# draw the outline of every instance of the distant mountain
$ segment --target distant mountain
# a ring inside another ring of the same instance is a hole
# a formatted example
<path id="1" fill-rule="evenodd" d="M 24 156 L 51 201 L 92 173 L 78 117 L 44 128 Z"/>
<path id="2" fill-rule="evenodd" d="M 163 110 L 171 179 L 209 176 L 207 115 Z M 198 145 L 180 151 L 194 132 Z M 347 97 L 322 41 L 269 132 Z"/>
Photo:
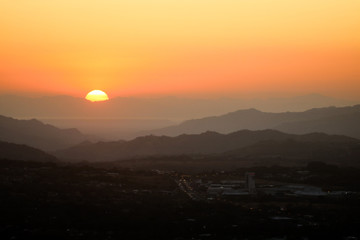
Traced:
<path id="1" fill-rule="evenodd" d="M 110 97 L 109 101 L 92 103 L 83 98 L 68 96 L 55 96 L 31 97 L 8 95 L 0 95 L 0 115 L 10 116 L 16 118 L 35 118 L 45 123 L 50 124 L 59 128 L 76 128 L 86 134 L 99 136 L 105 139 L 117 140 L 118 139 L 132 139 L 135 137 L 146 135 L 152 130 L 167 127 L 188 119 L 195 119 L 210 116 L 221 115 L 239 109 L 255 108 L 262 111 L 270 112 L 293 111 L 303 111 L 307 109 L 331 106 L 346 106 L 356 104 L 357 102 L 343 100 L 316 94 L 310 94 L 302 96 L 275 98 L 256 98 L 248 99 L 240 96 L 232 98 L 228 97 L 224 98 L 204 98 L 166 97 L 146 98 L 142 97 Z M 227 132 L 235 131 L 243 128 L 237 128 Z M 180 130 L 176 135 L 183 134 Z"/>
<path id="2" fill-rule="evenodd" d="M 24 145 L 22 145 L 11 143 L 0 141 L 0 159 L 14 160 L 35 161 L 47 162 L 50 161 L 55 161 L 56 159 L 55 157 L 40 150 Z"/>
<path id="3" fill-rule="evenodd" d="M 303 134 L 311 132 L 322 132 L 330 134 L 337 134 L 344 135 L 360 139 L 360 111 L 358 112 L 351 112 L 347 114 L 336 115 L 332 116 L 319 118 L 320 119 L 302 121 L 286 122 L 279 125 L 274 128 L 281 131 L 289 133 L 299 134 Z"/>
<path id="4" fill-rule="evenodd" d="M 254 130 L 269 129 L 275 129 L 289 133 L 301 133 L 322 132 L 332 134 L 337 134 L 360 138 L 360 126 L 359 122 L 360 110 L 360 105 L 356 105 L 351 107 L 332 107 L 311 109 L 303 112 L 294 112 L 272 113 L 263 112 L 253 109 L 241 110 L 229 113 L 224 115 L 186 121 L 178 125 L 152 131 L 147 133 L 158 135 L 175 136 L 182 134 L 196 134 L 208 131 L 215 131 L 221 133 L 228 133 L 244 129 Z"/>
<path id="5" fill-rule="evenodd" d="M 339 144 L 358 143 L 359 141 L 355 139 L 343 136 L 332 136 L 324 134 L 318 134 L 298 135 L 288 134 L 273 130 L 252 131 L 244 130 L 228 134 L 221 134 L 214 132 L 207 132 L 197 135 L 181 135 L 176 137 L 156 136 L 150 136 L 140 137 L 130 141 L 106 142 L 83 144 L 66 149 L 58 151 L 54 153 L 59 159 L 72 160 L 105 161 L 111 161 L 115 160 L 148 156 L 179 155 L 196 154 L 211 154 L 227 152 L 251 145 L 259 142 L 271 140 L 280 141 L 290 139 L 305 142 L 329 142 Z"/>
<path id="6" fill-rule="evenodd" d="M 311 159 L 311 160 L 331 162 L 331 161 L 340 162 L 344 160 L 353 159 L 359 160 L 360 154 L 360 141 L 356 142 L 336 141 L 302 141 L 299 139 L 289 139 L 285 140 L 274 140 L 262 141 L 246 147 L 231 151 L 227 153 L 230 156 L 235 156 L 239 158 L 257 159 L 258 160 L 262 158 L 280 158 L 298 160 L 304 159 L 306 160 Z"/>
<path id="7" fill-rule="evenodd" d="M 189 155 L 167 156 L 146 156 L 134 159 L 120 160 L 105 164 L 112 166 L 140 169 L 176 170 L 186 172 L 197 172 L 217 170 L 225 170 L 232 171 L 238 168 L 261 166 L 303 166 L 311 162 L 320 162 L 342 166 L 353 167 L 360 167 L 360 146 L 359 141 L 349 141 L 343 138 L 334 136 L 330 137 L 325 134 L 307 134 L 309 135 L 299 136 L 299 139 L 273 140 L 262 141 L 234 150 L 223 153 L 207 155 Z"/>
<path id="8" fill-rule="evenodd" d="M 67 118 L 57 119 L 52 118 L 48 119 L 38 119 L 41 121 L 48 124 L 61 128 L 66 128 L 70 127 L 75 128 L 79 130 L 83 133 L 95 136 L 107 141 L 114 141 L 120 139 L 127 139 L 129 140 L 135 137 L 142 135 L 137 133 L 146 130 L 150 131 L 150 130 L 164 127 L 173 125 L 176 123 L 171 121 L 158 119 L 130 119 L 108 118 L 110 119 L 102 118 L 92 118 L 88 119 L 84 118 Z"/>
<path id="9" fill-rule="evenodd" d="M 25 144 L 37 148 L 48 151 L 53 150 L 64 148 L 74 145 L 86 140 L 88 138 L 76 129 L 60 129 L 50 125 L 41 122 L 35 119 L 29 120 L 19 120 L 4 116 L 0 116 L 0 140 L 3 141 L 20 144 Z"/>

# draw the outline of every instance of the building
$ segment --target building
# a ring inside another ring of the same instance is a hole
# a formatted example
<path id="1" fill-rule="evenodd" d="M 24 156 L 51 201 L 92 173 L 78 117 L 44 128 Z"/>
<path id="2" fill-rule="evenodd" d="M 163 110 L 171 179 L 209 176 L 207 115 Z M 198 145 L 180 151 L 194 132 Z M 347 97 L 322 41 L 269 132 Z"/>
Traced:
<path id="1" fill-rule="evenodd" d="M 254 194 L 256 193 L 255 180 L 254 181 L 255 173 L 253 172 L 246 172 L 245 175 L 245 185 L 248 190 L 249 194 Z"/>

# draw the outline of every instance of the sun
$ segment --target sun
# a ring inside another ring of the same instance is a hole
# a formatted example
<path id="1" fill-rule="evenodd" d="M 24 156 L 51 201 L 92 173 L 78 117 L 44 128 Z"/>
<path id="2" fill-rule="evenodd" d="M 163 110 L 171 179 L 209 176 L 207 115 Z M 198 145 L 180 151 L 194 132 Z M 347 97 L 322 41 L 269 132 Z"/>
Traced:
<path id="1" fill-rule="evenodd" d="M 86 99 L 92 102 L 104 101 L 109 100 L 108 96 L 104 91 L 98 90 L 94 90 L 90 91 L 86 96 L 85 99 Z"/>

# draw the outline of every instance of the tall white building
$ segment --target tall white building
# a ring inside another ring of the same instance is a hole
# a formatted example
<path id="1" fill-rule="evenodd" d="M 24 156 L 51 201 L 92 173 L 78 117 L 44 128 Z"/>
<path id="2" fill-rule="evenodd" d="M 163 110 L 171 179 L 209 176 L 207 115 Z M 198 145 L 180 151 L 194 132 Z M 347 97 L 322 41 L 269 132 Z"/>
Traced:
<path id="1" fill-rule="evenodd" d="M 253 172 L 246 172 L 245 175 L 245 184 L 248 190 L 249 194 L 253 194 L 256 193 L 255 180 L 254 181 L 255 173 Z"/>

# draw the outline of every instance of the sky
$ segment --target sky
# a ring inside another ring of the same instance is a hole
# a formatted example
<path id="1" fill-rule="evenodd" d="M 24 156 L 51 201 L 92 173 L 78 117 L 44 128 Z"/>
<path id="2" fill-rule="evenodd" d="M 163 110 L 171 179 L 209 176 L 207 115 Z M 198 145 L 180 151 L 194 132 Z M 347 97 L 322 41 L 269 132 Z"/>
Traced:
<path id="1" fill-rule="evenodd" d="M 0 0 L 0 94 L 35 95 L 70 95 L 78 97 L 84 96 L 93 89 L 101 89 L 111 97 L 120 96 L 243 96 L 296 95 L 316 93 L 343 98 L 360 100 L 360 0 L 354 0 L 175 0 L 15 0 Z"/>

